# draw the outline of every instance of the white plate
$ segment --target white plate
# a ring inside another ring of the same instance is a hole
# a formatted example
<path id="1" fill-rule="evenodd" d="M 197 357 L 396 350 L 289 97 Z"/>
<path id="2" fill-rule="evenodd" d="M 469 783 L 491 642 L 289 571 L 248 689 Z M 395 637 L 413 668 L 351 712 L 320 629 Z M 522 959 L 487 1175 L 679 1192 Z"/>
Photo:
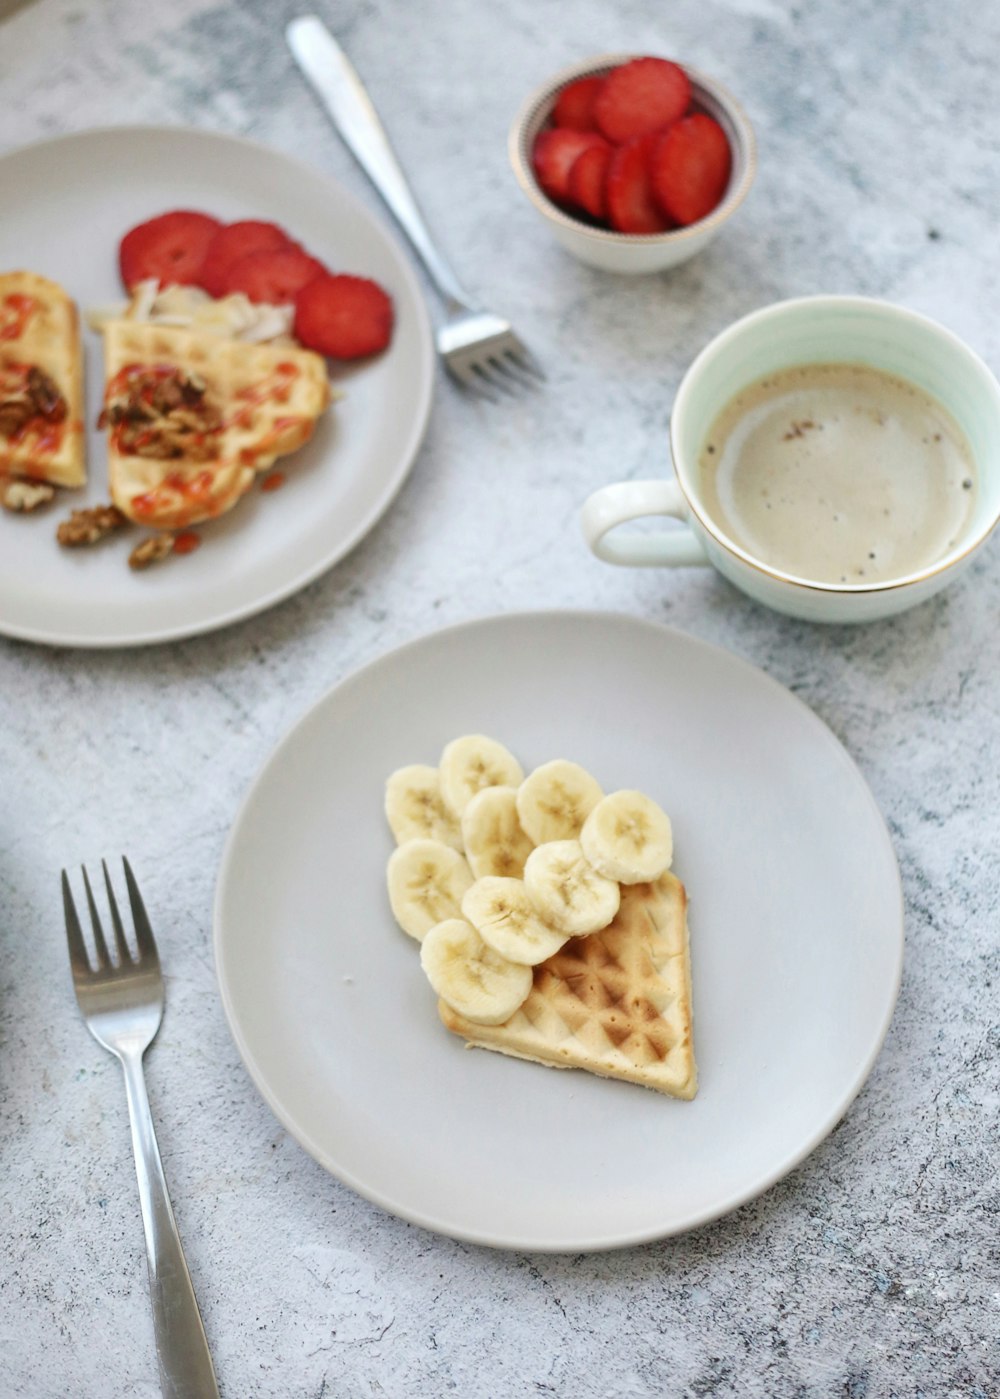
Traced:
<path id="1" fill-rule="evenodd" d="M 407 474 L 427 425 L 434 371 L 434 350 L 424 301 L 409 264 L 393 238 L 357 200 L 328 177 L 280 153 L 241 139 L 187 129 L 143 127 L 88 131 L 25 148 L 0 157 L 0 269 L 27 268 L 60 281 L 83 309 L 123 299 L 116 266 L 119 238 L 136 222 L 173 207 L 201 208 L 225 220 L 253 217 L 277 220 L 330 267 L 373 277 L 390 290 L 398 317 L 392 346 L 384 355 L 336 376 L 346 395 L 327 416 L 309 445 L 282 464 L 286 488 L 263 496 L 256 488 L 234 511 L 200 529 L 204 546 L 196 553 L 139 575 L 129 572 L 125 540 L 115 538 L 92 550 L 62 551 L 54 541 L 55 524 L 73 507 L 107 501 L 104 437 L 93 426 L 103 394 L 99 338 L 86 330 L 90 487 L 61 497 L 46 513 L 27 518 L 0 517 L 0 632 L 33 641 L 91 647 L 135 645 L 183 637 L 227 625 L 272 605 L 302 587 L 346 554 L 384 513 Z"/>
<path id="2" fill-rule="evenodd" d="M 635 1243 L 685 1230 L 723 1214 L 776 1182 L 824 1138 L 845 1111 L 873 1065 L 895 1004 L 902 962 L 902 899 L 895 857 L 873 797 L 846 752 L 812 711 L 760 671 L 712 646 L 655 625 L 605 613 L 540 613 L 493 618 L 442 631 L 397 650 L 351 676 L 319 702 L 281 743 L 248 794 L 228 842 L 215 898 L 215 952 L 223 1002 L 236 1043 L 257 1086 L 281 1122 L 319 1162 L 362 1195 L 426 1228 L 475 1242 L 531 1250 L 587 1250 Z M 392 847 L 382 811 L 384 779 L 399 764 L 435 761 L 447 739 L 473 730 L 504 740 L 527 768 L 560 755 L 582 762 L 606 788 L 640 787 L 661 801 L 674 819 L 676 871 L 689 889 L 699 1095 L 691 1104 L 638 1087 L 465 1049 L 441 1024 L 413 942 L 394 926 L 384 890 L 384 866 Z"/>

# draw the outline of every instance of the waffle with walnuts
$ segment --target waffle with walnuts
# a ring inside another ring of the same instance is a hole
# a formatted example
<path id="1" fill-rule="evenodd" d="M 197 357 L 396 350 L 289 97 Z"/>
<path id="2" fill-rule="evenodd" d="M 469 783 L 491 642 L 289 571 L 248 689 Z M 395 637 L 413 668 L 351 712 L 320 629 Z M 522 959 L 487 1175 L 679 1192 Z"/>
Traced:
<path id="1" fill-rule="evenodd" d="M 654 883 L 623 886 L 619 913 L 604 931 L 570 939 L 559 951 L 534 968 L 532 988 L 523 1004 L 506 1023 L 490 1027 L 464 1019 L 441 1000 L 438 1007 L 443 1024 L 470 1044 L 557 1068 L 581 1068 L 596 1075 L 627 1080 L 684 1100 L 694 1098 L 698 1086 L 692 1036 L 692 1005 L 686 891 L 680 881 L 667 871 Z"/>
<path id="2" fill-rule="evenodd" d="M 76 305 L 58 284 L 28 271 L 0 273 L 0 474 L 63 487 L 81 487 L 86 479 L 81 346 Z"/>
<path id="3" fill-rule="evenodd" d="M 104 329 L 106 385 L 102 424 L 108 428 L 109 485 L 115 506 L 136 523 L 162 529 L 180 529 L 229 511 L 248 490 L 257 474 L 306 443 L 330 401 L 330 389 L 322 357 L 296 347 L 246 343 L 194 331 L 121 319 L 109 322 Z"/>

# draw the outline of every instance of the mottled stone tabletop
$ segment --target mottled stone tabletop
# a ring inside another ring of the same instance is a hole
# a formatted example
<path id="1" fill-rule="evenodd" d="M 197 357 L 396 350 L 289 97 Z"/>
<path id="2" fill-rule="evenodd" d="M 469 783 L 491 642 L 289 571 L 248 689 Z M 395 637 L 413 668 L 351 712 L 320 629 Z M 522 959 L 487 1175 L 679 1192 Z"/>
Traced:
<path id="1" fill-rule="evenodd" d="M 169 975 L 169 1013 L 146 1067 L 168 1175 L 224 1396 L 564 1396 L 569 1399 L 657 1396 L 984 1396 L 1000 1393 L 997 1141 L 998 1065 L 1000 546 L 992 545 L 953 589 L 891 623 L 825 631 L 763 611 L 707 570 L 615 571 L 587 555 L 575 521 L 580 500 L 604 481 L 664 470 L 670 397 L 692 355 L 733 318 L 783 296 L 824 291 L 877 294 L 937 317 L 1000 367 L 1000 154 L 996 113 L 1000 10 L 969 0 L 893 0 L 863 8 L 843 0 L 707 0 L 679 4 L 324 0 L 318 6 L 361 69 L 429 216 L 471 287 L 516 322 L 550 372 L 547 390 L 496 411 L 439 380 L 429 431 L 409 482 L 388 515 L 344 562 L 291 600 L 252 621 L 201 639 L 133 652 L 75 653 L 0 640 L 0 1394 L 35 1399 L 152 1398 L 158 1391 L 139 1214 L 119 1069 L 88 1035 L 72 1001 L 58 899 L 59 866 L 128 848 L 159 920 Z M 331 1178 L 280 1128 L 250 1082 L 224 1024 L 211 957 L 211 905 L 221 850 L 242 793 L 281 735 L 334 681 L 401 641 L 454 620 L 545 605 L 611 608 L 676 626 L 751 659 L 813 706 L 860 765 L 888 822 L 901 865 L 906 901 L 906 962 L 897 1015 L 870 1079 L 841 1125 L 787 1180 L 728 1218 L 666 1243 L 597 1256 L 510 1255 L 437 1238 L 380 1211 Z M 506 126 L 528 89 L 574 58 L 623 48 L 677 54 L 740 93 L 760 137 L 760 175 L 747 206 L 710 251 L 674 273 L 631 281 L 588 271 L 557 249 L 517 190 L 506 162 Z M 160 120 L 247 134 L 309 159 L 382 210 L 294 71 L 281 38 L 291 0 L 35 1 L 0 23 L 0 141 L 4 148 L 92 125 Z"/>

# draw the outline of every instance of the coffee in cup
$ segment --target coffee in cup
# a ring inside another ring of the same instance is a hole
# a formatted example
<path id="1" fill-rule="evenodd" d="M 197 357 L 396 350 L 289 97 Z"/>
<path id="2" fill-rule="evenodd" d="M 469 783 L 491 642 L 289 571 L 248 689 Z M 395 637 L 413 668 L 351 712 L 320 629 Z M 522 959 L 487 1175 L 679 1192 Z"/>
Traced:
<path id="1" fill-rule="evenodd" d="M 694 360 L 677 390 L 669 423 L 674 477 L 620 482 L 597 491 L 584 503 L 580 521 L 588 546 L 603 561 L 632 566 L 711 565 L 750 596 L 783 613 L 813 621 L 851 623 L 887 617 L 923 601 L 960 576 L 1000 521 L 1000 386 L 984 362 L 947 329 L 913 312 L 868 297 L 820 296 L 781 302 L 745 317 L 717 336 Z M 657 532 L 624 530 L 619 526 L 650 516 L 671 516 L 681 524 Z"/>
<path id="2" fill-rule="evenodd" d="M 914 573 L 942 559 L 963 535 L 974 508 L 975 463 L 964 431 L 939 401 L 910 382 L 867 364 L 815 363 L 776 371 L 742 389 L 724 406 L 709 428 L 698 461 L 700 498 L 706 511 L 728 537 L 755 557 L 785 573 L 826 583 L 878 582 Z"/>

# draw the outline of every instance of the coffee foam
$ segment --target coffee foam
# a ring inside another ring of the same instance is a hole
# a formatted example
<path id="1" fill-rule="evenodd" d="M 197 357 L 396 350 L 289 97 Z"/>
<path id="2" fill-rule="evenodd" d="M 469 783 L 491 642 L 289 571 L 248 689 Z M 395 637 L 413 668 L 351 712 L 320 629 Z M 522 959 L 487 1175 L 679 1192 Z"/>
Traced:
<path id="1" fill-rule="evenodd" d="M 863 364 L 810 364 L 773 373 L 736 394 L 713 421 L 699 455 L 700 496 L 705 511 L 732 542 L 767 566 L 810 581 L 867 585 L 915 574 L 944 557 L 958 542 L 969 523 L 975 500 L 975 466 L 971 448 L 954 418 L 936 399 L 906 380 Z"/>

